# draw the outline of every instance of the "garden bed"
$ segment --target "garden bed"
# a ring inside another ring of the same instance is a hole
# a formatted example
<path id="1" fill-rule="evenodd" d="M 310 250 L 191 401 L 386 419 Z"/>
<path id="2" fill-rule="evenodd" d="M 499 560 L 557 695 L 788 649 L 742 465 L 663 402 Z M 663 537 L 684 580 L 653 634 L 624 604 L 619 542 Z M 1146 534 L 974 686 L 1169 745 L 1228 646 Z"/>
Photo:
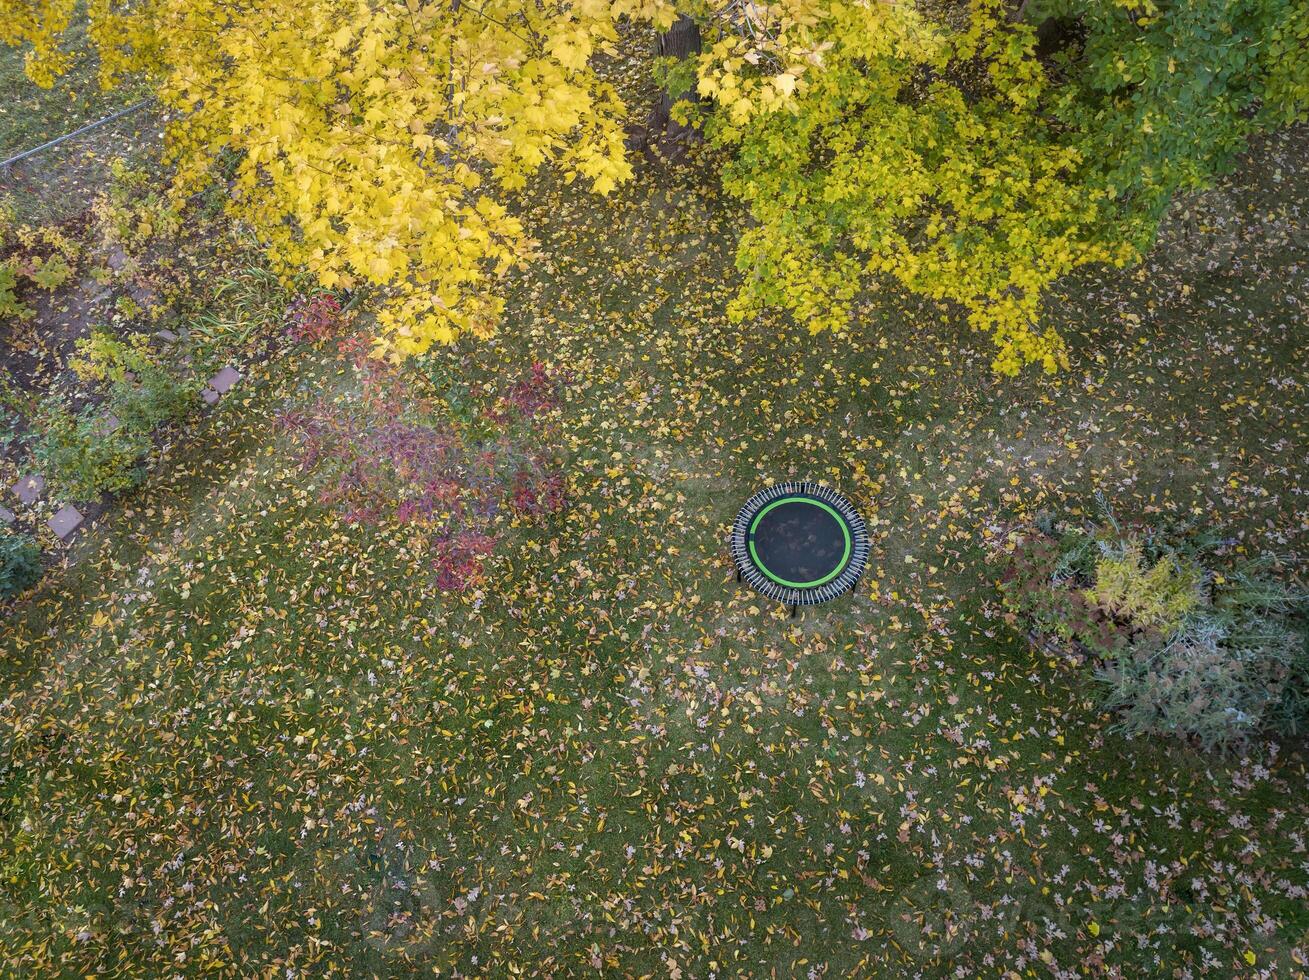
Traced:
<path id="1" fill-rule="evenodd" d="M 1271 559 L 1238 558 L 1216 535 L 1185 528 L 1164 531 L 1147 525 L 1124 527 L 1110 515 L 1103 524 L 1067 524 L 1044 520 L 1011 531 L 1004 540 L 1002 588 L 1008 608 L 1038 647 L 1082 667 L 1088 664 L 1102 687 L 1103 706 L 1117 713 L 1124 730 L 1137 736 L 1180 736 L 1208 749 L 1239 748 L 1264 735 L 1301 739 L 1309 723 L 1309 594 Z"/>
<path id="2" fill-rule="evenodd" d="M 197 414 L 218 403 L 250 368 L 301 337 L 288 335 L 301 310 L 289 289 L 265 268 L 256 245 L 221 213 L 221 197 L 200 194 L 178 209 L 165 197 L 166 176 L 119 161 L 108 166 L 111 178 L 81 212 L 44 224 L 20 220 L 11 208 L 0 219 L 0 359 L 0 517 L 15 531 L 32 535 L 46 546 L 46 563 L 60 560 L 58 547 L 111 508 L 114 497 L 139 482 L 146 469 L 164 456 Z M 40 482 L 36 495 L 17 493 L 21 482 Z"/>

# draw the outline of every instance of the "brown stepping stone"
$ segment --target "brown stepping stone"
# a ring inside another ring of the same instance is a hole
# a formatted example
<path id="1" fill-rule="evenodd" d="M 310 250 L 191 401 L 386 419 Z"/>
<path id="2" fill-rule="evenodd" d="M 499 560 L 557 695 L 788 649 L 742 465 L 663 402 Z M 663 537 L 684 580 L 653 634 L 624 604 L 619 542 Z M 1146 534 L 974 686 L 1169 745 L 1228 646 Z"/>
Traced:
<path id="1" fill-rule="evenodd" d="M 221 395 L 226 393 L 241 377 L 240 373 L 232 366 L 222 368 L 210 381 L 208 386 Z"/>
<path id="2" fill-rule="evenodd" d="M 153 335 L 158 339 L 166 343 L 176 343 L 180 337 L 171 330 L 161 329 Z"/>
<path id="3" fill-rule="evenodd" d="M 23 477 L 11 488 L 13 493 L 17 496 L 20 502 L 26 505 L 34 503 L 41 495 L 45 487 L 45 482 L 42 476 L 35 474 Z"/>
<path id="4" fill-rule="evenodd" d="M 72 505 L 66 505 L 47 521 L 51 530 L 62 540 L 66 540 L 80 526 L 84 519 L 82 514 Z"/>
<path id="5" fill-rule="evenodd" d="M 221 396 L 220 393 L 209 387 L 207 387 L 202 390 L 202 396 L 205 402 L 210 405 L 216 404 L 219 400 Z"/>
<path id="6" fill-rule="evenodd" d="M 0 505 L 0 523 L 6 524 L 11 524 L 16 520 L 16 515 L 2 505 Z"/>

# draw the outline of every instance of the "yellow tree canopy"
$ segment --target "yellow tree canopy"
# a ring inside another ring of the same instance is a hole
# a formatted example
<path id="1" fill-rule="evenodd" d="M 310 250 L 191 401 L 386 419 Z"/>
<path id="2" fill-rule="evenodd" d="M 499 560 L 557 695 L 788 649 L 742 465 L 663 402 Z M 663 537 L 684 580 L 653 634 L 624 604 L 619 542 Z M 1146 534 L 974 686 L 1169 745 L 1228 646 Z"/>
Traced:
<path id="1" fill-rule="evenodd" d="M 1146 248 L 1173 193 L 1202 185 L 1239 150 L 1254 127 L 1305 118 L 1309 109 L 1309 5 L 1302 0 L 1026 0 L 501 0 L 386 3 L 357 0 L 87 0 L 91 34 L 100 49 L 106 84 L 129 72 L 147 75 L 173 113 L 168 142 L 182 192 L 208 179 L 215 156 L 226 150 L 235 168 L 232 209 L 259 230 L 282 267 L 311 270 L 323 286 L 369 284 L 382 294 L 380 345 L 396 358 L 493 327 L 501 308 L 495 279 L 530 253 L 530 243 L 506 199 L 544 164 L 603 195 L 631 175 L 622 137 L 627 108 L 594 68 L 625 16 L 665 30 L 681 14 L 701 25 L 703 51 L 664 77 L 696 92 L 709 108 L 681 102 L 677 111 L 701 114 L 710 138 L 731 151 L 724 182 L 753 212 L 737 253 L 745 283 L 731 312 L 742 317 L 766 305 L 788 309 L 815 331 L 848 329 L 858 293 L 889 279 L 917 293 L 955 302 L 997 343 L 996 370 L 1010 374 L 1033 362 L 1053 371 L 1066 361 L 1061 338 L 1041 322 L 1041 302 L 1051 283 L 1086 263 L 1127 264 Z M 67 65 L 58 45 L 79 0 L 0 0 L 0 40 L 29 46 L 28 74 L 46 84 Z M 1073 28 L 1042 50 L 1037 26 L 1063 23 Z"/>
<path id="2" fill-rule="evenodd" d="M 493 281 L 525 255 L 531 244 L 503 200 L 545 162 L 603 195 L 631 174 L 623 147 L 625 108 L 612 86 L 597 77 L 593 58 L 616 41 L 616 20 L 626 13 L 669 24 L 672 15 L 640 0 L 580 0 L 370 3 L 363 0 L 146 0 L 130 3 L 88 0 L 89 31 L 101 54 L 102 82 L 110 85 L 126 74 L 145 74 L 172 115 L 167 143 L 182 194 L 206 181 L 216 154 L 228 150 L 235 166 L 232 211 L 260 231 L 279 267 L 310 269 L 324 287 L 371 285 L 385 298 L 380 310 L 383 346 L 396 357 L 415 354 L 462 334 L 491 331 L 500 308 Z M 73 17 L 76 0 L 0 0 L 0 41 L 29 44 L 28 74 L 40 85 L 68 67 L 58 41 Z"/>

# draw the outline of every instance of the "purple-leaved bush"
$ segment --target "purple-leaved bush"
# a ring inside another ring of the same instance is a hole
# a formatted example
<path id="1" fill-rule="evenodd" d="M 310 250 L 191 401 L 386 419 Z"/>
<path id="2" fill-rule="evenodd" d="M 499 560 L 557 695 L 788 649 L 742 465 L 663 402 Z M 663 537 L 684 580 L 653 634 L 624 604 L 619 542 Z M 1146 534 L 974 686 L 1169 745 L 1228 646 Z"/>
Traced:
<path id="1" fill-rule="evenodd" d="M 564 509 L 567 479 L 548 450 L 555 429 L 540 418 L 556 406 L 558 382 L 539 364 L 500 392 L 488 393 L 488 404 L 481 414 L 492 423 L 492 434 L 475 442 L 441 418 L 439 399 L 421 396 L 396 368 L 370 356 L 365 338 L 348 338 L 340 347 L 355 363 L 361 383 L 357 397 L 335 400 L 323 397 L 306 410 L 284 413 L 281 423 L 297 444 L 301 466 L 324 474 L 319 498 L 351 523 L 407 529 L 431 559 L 438 589 L 461 592 L 483 581 L 486 562 L 494 552 L 506 521 L 498 518 L 538 519 Z M 531 427 L 517 424 L 530 419 Z"/>

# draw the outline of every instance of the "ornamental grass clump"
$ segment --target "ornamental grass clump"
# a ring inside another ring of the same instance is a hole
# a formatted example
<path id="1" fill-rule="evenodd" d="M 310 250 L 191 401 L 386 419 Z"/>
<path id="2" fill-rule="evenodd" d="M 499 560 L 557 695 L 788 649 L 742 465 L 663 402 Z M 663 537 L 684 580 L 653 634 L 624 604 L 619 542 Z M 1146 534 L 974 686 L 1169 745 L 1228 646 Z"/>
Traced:
<path id="1" fill-rule="evenodd" d="M 1299 735 L 1309 722 L 1309 606 L 1304 592 L 1273 577 L 1271 562 L 1259 561 L 1233 566 L 1214 537 L 1125 529 L 1110 518 L 1104 526 L 1078 527 L 1047 522 L 1014 532 L 1004 558 L 1003 593 L 1008 610 L 1040 639 L 1061 644 L 1088 659 L 1102 688 L 1101 704 L 1119 715 L 1121 727 L 1133 735 L 1179 735 L 1209 750 L 1235 747 L 1263 734 Z"/>

